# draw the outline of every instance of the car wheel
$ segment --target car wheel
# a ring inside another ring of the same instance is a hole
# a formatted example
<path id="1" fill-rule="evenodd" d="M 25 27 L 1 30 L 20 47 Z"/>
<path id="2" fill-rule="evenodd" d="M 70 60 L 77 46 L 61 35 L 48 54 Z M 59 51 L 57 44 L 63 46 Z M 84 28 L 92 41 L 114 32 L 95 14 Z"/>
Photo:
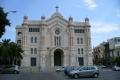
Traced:
<path id="1" fill-rule="evenodd" d="M 66 71 L 65 74 L 66 75 L 67 75 Z"/>
<path id="2" fill-rule="evenodd" d="M 4 73 L 2 72 L 4 71 L 0 70 L 0 74 Z"/>
<path id="3" fill-rule="evenodd" d="M 76 79 L 80 76 L 78 74 L 74 74 L 74 78 Z"/>
<path id="4" fill-rule="evenodd" d="M 14 74 L 18 74 L 18 70 L 17 72 L 15 69 Z"/>
<path id="5" fill-rule="evenodd" d="M 60 72 L 58 69 L 57 72 Z"/>
<path id="6" fill-rule="evenodd" d="M 98 76 L 98 74 L 96 73 L 92 76 L 95 78 L 99 77 Z"/>

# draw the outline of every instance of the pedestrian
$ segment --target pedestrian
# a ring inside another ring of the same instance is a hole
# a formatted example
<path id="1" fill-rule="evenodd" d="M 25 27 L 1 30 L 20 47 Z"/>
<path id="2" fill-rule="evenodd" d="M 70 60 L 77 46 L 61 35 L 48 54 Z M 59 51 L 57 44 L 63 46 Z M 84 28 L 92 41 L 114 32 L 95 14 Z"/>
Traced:
<path id="1" fill-rule="evenodd" d="M 32 74 L 33 70 L 33 67 L 30 67 L 30 71 Z"/>

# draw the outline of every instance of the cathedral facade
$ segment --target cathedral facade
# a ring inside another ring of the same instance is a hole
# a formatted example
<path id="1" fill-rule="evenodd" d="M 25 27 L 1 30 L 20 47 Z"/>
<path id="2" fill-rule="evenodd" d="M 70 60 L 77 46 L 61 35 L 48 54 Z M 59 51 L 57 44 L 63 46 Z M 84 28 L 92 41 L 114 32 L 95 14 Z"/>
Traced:
<path id="1" fill-rule="evenodd" d="M 24 16 L 22 25 L 17 25 L 16 28 L 16 43 L 19 44 L 24 51 L 23 59 L 21 61 L 21 66 L 40 66 L 44 67 L 51 66 L 72 66 L 91 65 L 93 64 L 92 60 L 92 56 L 91 39 L 91 34 L 90 29 L 91 27 L 89 23 L 89 18 L 88 20 L 87 16 L 83 22 L 74 22 L 72 17 L 70 16 L 67 21 L 59 12 L 57 6 L 54 14 L 48 19 L 45 18 L 45 16 L 41 16 L 41 20 L 28 20 L 28 16 Z"/>

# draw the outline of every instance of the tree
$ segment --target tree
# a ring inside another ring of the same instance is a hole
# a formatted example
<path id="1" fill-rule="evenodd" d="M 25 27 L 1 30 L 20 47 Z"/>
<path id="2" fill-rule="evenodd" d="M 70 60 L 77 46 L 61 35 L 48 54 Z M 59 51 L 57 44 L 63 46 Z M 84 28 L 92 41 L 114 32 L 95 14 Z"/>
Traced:
<path id="1" fill-rule="evenodd" d="M 7 25 L 10 26 L 10 23 L 8 19 L 7 18 L 8 12 L 4 13 L 6 12 L 4 12 L 2 7 L 0 7 L 0 39 L 5 32 L 7 30 L 5 28 Z"/>
<path id="2" fill-rule="evenodd" d="M 5 66 L 7 63 L 7 62 L 9 59 L 8 52 L 9 54 L 8 46 L 9 48 L 10 39 L 4 39 L 3 41 L 2 39 L 1 46 L 1 51 L 2 49 L 1 53 L 2 51 L 1 55 L 1 59 Z"/>
<path id="3" fill-rule="evenodd" d="M 9 55 L 11 60 L 12 60 L 12 64 L 14 64 L 16 62 L 20 62 L 22 60 L 20 59 L 24 59 L 23 58 L 21 53 L 23 53 L 23 51 L 19 45 L 13 42 L 10 43 L 9 51 Z"/>
<path id="4" fill-rule="evenodd" d="M 116 65 L 120 66 L 120 56 L 116 56 L 118 57 L 115 57 L 114 62 Z"/>
<path id="5" fill-rule="evenodd" d="M 3 53 L 0 54 L 0 58 L 4 65 L 6 65 L 11 64 L 9 63 L 14 64 L 15 63 L 16 64 L 20 63 L 21 59 L 23 58 L 21 53 L 23 53 L 23 51 L 19 45 L 13 42 L 10 42 L 10 39 L 5 39 L 3 40 L 2 40 L 0 49 L 3 50 L 1 52 Z M 13 63 L 11 63 L 11 62 L 12 62 Z"/>

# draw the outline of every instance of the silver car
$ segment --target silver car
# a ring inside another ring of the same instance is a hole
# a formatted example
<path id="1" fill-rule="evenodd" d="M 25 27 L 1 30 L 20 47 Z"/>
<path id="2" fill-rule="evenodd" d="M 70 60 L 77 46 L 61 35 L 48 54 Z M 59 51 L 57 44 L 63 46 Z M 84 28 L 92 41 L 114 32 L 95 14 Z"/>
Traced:
<path id="1" fill-rule="evenodd" d="M 63 72 L 65 69 L 65 67 L 61 67 L 61 68 L 56 69 L 56 72 Z"/>
<path id="2" fill-rule="evenodd" d="M 115 65 L 113 68 L 113 71 L 120 71 L 120 67 Z"/>
<path id="3" fill-rule="evenodd" d="M 8 66 L 4 66 L 0 67 L 0 74 L 5 73 L 11 73 L 18 74 L 20 71 L 18 66 L 16 65 L 6 65 Z"/>
<path id="4" fill-rule="evenodd" d="M 75 70 L 68 73 L 68 77 L 69 76 L 73 78 L 84 77 L 93 77 L 97 78 L 99 75 L 99 71 L 97 67 L 95 66 L 82 66 L 82 68 L 81 66 L 79 70 Z"/>

